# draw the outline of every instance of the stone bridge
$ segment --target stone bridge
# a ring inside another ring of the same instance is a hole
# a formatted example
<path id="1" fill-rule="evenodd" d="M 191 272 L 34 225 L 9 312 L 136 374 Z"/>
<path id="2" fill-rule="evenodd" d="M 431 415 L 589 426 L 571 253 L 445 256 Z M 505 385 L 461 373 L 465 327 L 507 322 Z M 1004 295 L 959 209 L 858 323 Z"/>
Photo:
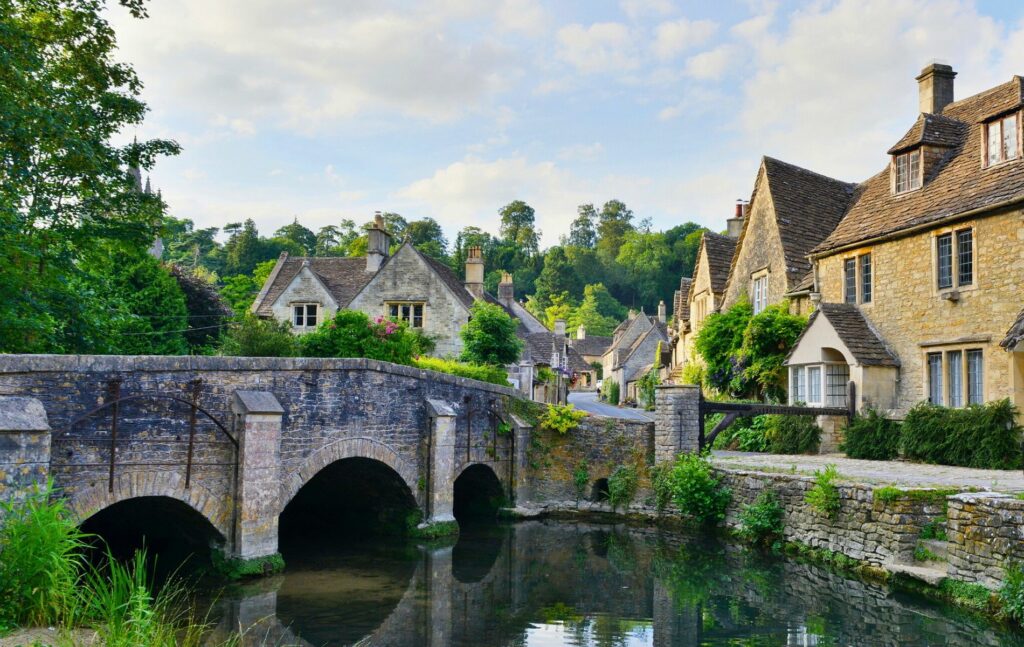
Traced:
<path id="1" fill-rule="evenodd" d="M 452 521 L 455 481 L 468 469 L 491 471 L 507 501 L 514 501 L 524 467 L 530 429 L 511 413 L 516 395 L 511 388 L 366 359 L 0 355 L 0 501 L 34 482 L 51 478 L 75 515 L 82 521 L 119 502 L 142 497 L 166 497 L 184 504 L 206 519 L 229 554 L 249 560 L 278 552 L 278 517 L 306 484 L 337 462 L 356 458 L 395 481 L 408 501 L 415 503 L 428 523 Z"/>

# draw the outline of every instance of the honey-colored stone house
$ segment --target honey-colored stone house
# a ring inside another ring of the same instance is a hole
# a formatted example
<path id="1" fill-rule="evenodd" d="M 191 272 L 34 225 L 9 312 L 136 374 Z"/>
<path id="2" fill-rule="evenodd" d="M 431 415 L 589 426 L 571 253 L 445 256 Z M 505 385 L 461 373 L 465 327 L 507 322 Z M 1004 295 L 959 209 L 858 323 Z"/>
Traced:
<path id="1" fill-rule="evenodd" d="M 1024 89 L 1020 76 L 974 96 L 953 102 L 954 71 L 947 65 L 931 64 L 918 76 L 921 113 L 904 136 L 888 150 L 888 167 L 859 185 L 842 219 L 828 237 L 808 251 L 813 267 L 809 297 L 821 303 L 787 362 L 790 373 L 790 399 L 816 404 L 840 404 L 839 385 L 848 378 L 857 385 L 857 408 L 873 407 L 900 417 L 921 400 L 954 407 L 1006 398 L 1024 408 L 1024 162 L 1021 141 Z"/>
<path id="2" fill-rule="evenodd" d="M 727 286 L 729 270 L 736 247 L 736 237 L 705 232 L 702 236 L 695 263 L 693 280 L 684 277 L 681 281 L 671 336 L 672 352 L 672 365 L 670 373 L 673 380 L 678 382 L 681 378 L 681 372 L 687 363 L 698 360 L 693 349 L 694 341 L 706 317 L 720 309 Z M 733 225 L 732 230 L 738 232 L 738 227 Z"/>

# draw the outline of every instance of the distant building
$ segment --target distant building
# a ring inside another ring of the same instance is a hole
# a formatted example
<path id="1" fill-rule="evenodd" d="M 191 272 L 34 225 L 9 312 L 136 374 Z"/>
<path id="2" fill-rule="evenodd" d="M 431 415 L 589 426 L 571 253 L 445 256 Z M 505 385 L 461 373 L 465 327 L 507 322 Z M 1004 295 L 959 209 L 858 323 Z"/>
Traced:
<path id="1" fill-rule="evenodd" d="M 620 400 L 636 400 L 636 383 L 653 363 L 660 343 L 663 351 L 668 351 L 668 336 L 665 315 L 665 307 L 662 303 L 657 317 L 631 311 L 627 319 L 620 324 L 613 333 L 611 344 L 602 356 L 603 375 L 605 380 L 611 379 L 620 386 Z"/>

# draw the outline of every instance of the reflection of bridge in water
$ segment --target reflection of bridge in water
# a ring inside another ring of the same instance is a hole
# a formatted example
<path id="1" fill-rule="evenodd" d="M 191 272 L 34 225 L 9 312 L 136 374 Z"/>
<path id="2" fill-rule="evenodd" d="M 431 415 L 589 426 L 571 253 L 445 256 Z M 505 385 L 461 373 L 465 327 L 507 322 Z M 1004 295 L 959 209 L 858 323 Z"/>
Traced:
<path id="1" fill-rule="evenodd" d="M 358 600 L 359 591 L 339 589 L 335 597 L 304 587 L 305 581 L 289 582 L 289 578 L 322 575 L 297 573 L 259 582 L 243 596 L 227 602 L 222 625 L 248 628 L 243 645 L 529 645 L 537 634 L 574 644 L 716 645 L 757 636 L 773 645 L 993 645 L 1022 647 L 1024 640 L 997 634 L 986 623 L 946 614 L 910 599 L 896 599 L 883 587 L 852 581 L 812 566 L 775 561 L 762 562 L 748 554 L 720 544 L 690 543 L 654 533 L 610 526 L 526 523 L 466 535 L 455 547 L 421 548 L 406 568 L 400 598 L 373 609 L 377 615 L 358 636 L 349 627 L 329 624 L 331 604 L 358 607 L 359 621 L 366 622 L 366 608 L 381 597 Z"/>

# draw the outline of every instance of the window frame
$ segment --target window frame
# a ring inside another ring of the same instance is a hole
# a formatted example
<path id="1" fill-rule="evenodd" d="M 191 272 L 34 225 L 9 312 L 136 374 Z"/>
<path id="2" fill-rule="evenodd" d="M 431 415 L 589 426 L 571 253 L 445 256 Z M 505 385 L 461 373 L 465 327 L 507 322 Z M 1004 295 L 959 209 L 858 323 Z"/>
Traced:
<path id="1" fill-rule="evenodd" d="M 789 386 L 787 399 L 790 405 L 800 402 L 812 407 L 846 407 L 848 396 L 847 385 L 850 379 L 850 366 L 844 362 L 818 362 L 791 366 L 789 373 Z M 846 376 L 842 381 L 842 393 L 836 393 L 834 378 L 840 374 Z M 818 376 L 815 389 L 817 400 L 812 399 L 812 383 L 811 376 L 812 370 L 817 372 Z"/>
<path id="2" fill-rule="evenodd" d="M 320 322 L 320 316 L 321 304 L 316 302 L 296 302 L 290 304 L 292 311 L 292 318 L 291 316 L 292 327 L 298 329 L 315 329 Z M 310 316 L 313 320 L 313 324 L 308 324 Z M 309 312 L 312 308 L 312 314 Z"/>
<path id="3" fill-rule="evenodd" d="M 901 195 L 918 190 L 923 186 L 923 158 L 922 149 L 919 147 L 905 152 L 892 155 L 892 191 L 894 195 Z M 902 189 L 900 185 L 901 167 L 905 171 L 907 180 Z M 916 171 L 913 163 L 916 158 Z M 905 169 L 903 163 L 905 161 Z"/>
<path id="4" fill-rule="evenodd" d="M 857 275 L 857 258 L 852 256 L 844 259 L 843 266 L 844 303 L 855 304 L 858 302 Z"/>
<path id="5" fill-rule="evenodd" d="M 1018 111 L 1007 115 L 1003 115 L 982 124 L 982 164 L 984 168 L 990 168 L 1021 159 L 1022 153 L 1021 112 Z M 1005 133 L 1004 126 L 1007 121 L 1012 121 L 1015 129 L 1013 147 L 1013 157 L 1007 156 L 1005 145 Z M 994 129 L 998 129 L 998 140 L 1000 155 L 993 161 L 991 154 L 991 135 Z"/>
<path id="6" fill-rule="evenodd" d="M 873 299 L 873 276 L 874 272 L 872 255 L 870 251 L 859 256 L 857 260 L 858 268 L 858 275 L 860 282 L 860 304 L 870 304 Z"/>
<path id="7" fill-rule="evenodd" d="M 977 265 L 977 237 L 974 232 L 976 228 L 973 223 L 966 226 L 947 227 L 933 232 L 932 238 L 933 276 L 933 288 L 938 295 L 949 292 L 974 289 L 978 284 Z M 943 245 L 948 242 L 948 257 L 943 257 Z M 945 272 L 948 272 L 948 284 L 943 281 Z M 969 241 L 969 247 L 964 248 L 964 241 Z"/>
<path id="8" fill-rule="evenodd" d="M 754 315 L 761 314 L 768 306 L 768 295 L 769 275 L 767 271 L 762 270 L 761 272 L 754 273 L 751 278 L 752 284 L 752 309 Z"/>
<path id="9" fill-rule="evenodd" d="M 965 346 L 952 346 L 926 352 L 924 362 L 926 399 L 930 404 L 951 408 L 962 408 L 975 404 L 983 404 L 985 400 L 985 353 L 983 347 L 967 345 Z M 935 394 L 940 394 L 940 399 L 936 402 Z M 937 376 L 938 382 L 933 381 Z"/>
<path id="10" fill-rule="evenodd" d="M 426 321 L 426 302 L 421 300 L 388 300 L 384 302 L 385 316 L 398 321 L 403 321 L 407 323 L 411 329 L 424 329 Z M 419 307 L 419 316 L 420 322 L 417 327 L 415 321 L 417 317 L 416 311 Z M 408 312 L 403 314 L 403 308 L 408 308 Z M 392 309 L 396 309 L 396 313 L 392 314 Z"/>
<path id="11" fill-rule="evenodd" d="M 874 292 L 873 288 L 874 268 L 872 249 L 862 250 L 842 258 L 841 274 L 842 298 L 844 303 L 856 305 L 869 305 L 873 302 Z"/>

